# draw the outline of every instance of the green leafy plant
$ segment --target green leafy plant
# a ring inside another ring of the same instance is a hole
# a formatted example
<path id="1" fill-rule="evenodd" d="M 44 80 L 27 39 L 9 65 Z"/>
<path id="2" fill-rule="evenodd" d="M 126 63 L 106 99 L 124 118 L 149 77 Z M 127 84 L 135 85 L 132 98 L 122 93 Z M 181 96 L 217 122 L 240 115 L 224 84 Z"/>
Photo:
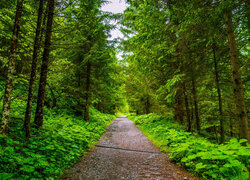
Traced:
<path id="1" fill-rule="evenodd" d="M 0 136 L 0 179 L 29 179 L 33 178 L 44 179 L 53 179 L 63 172 L 63 169 L 70 167 L 74 163 L 90 148 L 92 144 L 98 140 L 104 132 L 106 128 L 114 117 L 114 116 L 102 113 L 91 107 L 90 114 L 90 122 L 84 122 L 81 118 L 66 114 L 58 115 L 52 115 L 55 113 L 48 113 L 50 116 L 46 116 L 43 128 L 38 131 L 34 130 L 35 132 L 31 137 L 28 142 L 24 141 L 23 135 L 20 136 L 19 132 L 12 134 L 12 138 L 8 137 Z M 12 125 L 16 126 L 15 129 L 21 126 L 22 120 Z"/>
<path id="2" fill-rule="evenodd" d="M 134 116 L 130 117 L 152 141 L 164 151 L 170 154 L 170 158 L 172 158 L 177 164 L 185 166 L 188 170 L 196 173 L 206 179 L 248 179 L 249 175 L 250 163 L 250 145 L 245 146 L 241 146 L 241 143 L 248 141 L 244 139 L 239 141 L 234 138 L 232 139 L 224 145 L 223 144 L 219 145 L 211 143 L 207 139 L 200 137 L 195 136 L 190 133 L 185 131 L 183 127 L 166 117 L 153 114 L 148 114 L 150 115 Z"/>

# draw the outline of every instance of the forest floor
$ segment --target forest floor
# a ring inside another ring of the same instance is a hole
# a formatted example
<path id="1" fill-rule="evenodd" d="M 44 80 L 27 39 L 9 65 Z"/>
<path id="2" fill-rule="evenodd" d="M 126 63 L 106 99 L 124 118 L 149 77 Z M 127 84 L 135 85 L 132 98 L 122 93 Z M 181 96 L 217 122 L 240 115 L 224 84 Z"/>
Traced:
<path id="1" fill-rule="evenodd" d="M 172 179 L 170 180 L 199 179 L 175 164 L 172 163 L 166 154 L 160 152 L 158 148 L 153 145 L 135 125 L 132 121 L 124 117 L 120 117 L 113 121 L 109 127 L 108 127 L 106 132 L 100 140 L 92 150 L 84 156 L 60 178 L 63 179 L 84 180 L 91 179 L 105 179 L 109 180 L 124 179 L 165 179 L 163 180 Z"/>

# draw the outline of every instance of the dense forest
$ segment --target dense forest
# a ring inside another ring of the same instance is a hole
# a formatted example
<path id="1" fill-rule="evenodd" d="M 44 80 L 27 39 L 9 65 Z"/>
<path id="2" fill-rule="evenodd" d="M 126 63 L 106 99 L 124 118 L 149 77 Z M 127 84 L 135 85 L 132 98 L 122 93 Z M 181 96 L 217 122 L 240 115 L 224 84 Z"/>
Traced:
<path id="1" fill-rule="evenodd" d="M 152 112 L 171 114 L 181 123 L 187 122 L 187 131 L 194 129 L 198 131 L 206 130 L 219 136 L 217 142 L 224 143 L 225 137 L 232 136 L 249 139 L 247 105 L 249 108 L 249 56 L 248 52 L 249 48 L 249 9 L 247 1 L 150 1 L 143 3 L 136 1 L 131 1 L 130 7 L 126 10 L 122 23 L 124 26 L 123 32 L 129 37 L 126 41 L 122 42 L 122 48 L 130 54 L 125 57 L 129 65 L 128 70 L 129 77 L 126 83 L 127 91 L 131 98 L 128 100 L 131 106 L 140 114 Z"/>
<path id="2" fill-rule="evenodd" d="M 55 178 L 74 163 L 99 139 L 115 116 L 126 114 L 147 134 L 157 134 L 170 143 L 161 145 L 172 147 L 174 159 L 199 175 L 209 179 L 220 179 L 232 177 L 244 179 L 249 178 L 249 150 L 250 86 L 249 36 L 250 28 L 250 1 L 244 0 L 177 0 L 126 0 L 128 6 L 124 13 L 114 14 L 101 10 L 102 6 L 108 2 L 104 0 L 10 0 L 0 0 L 0 123 L 0 179 L 8 179 Z M 195 140 L 209 144 L 202 149 L 220 149 L 225 154 L 233 156 L 233 159 L 214 159 L 219 167 L 202 166 L 197 157 L 186 159 L 178 153 L 188 154 L 186 150 L 182 151 L 171 144 L 186 143 L 181 141 L 190 135 L 201 138 Z M 164 126 L 182 131 L 183 138 L 170 133 L 168 139 L 164 135 Z M 125 38 L 110 39 L 112 30 L 119 27 Z M 197 163 L 193 166 L 189 163 L 196 158 Z M 216 178 L 211 175 L 218 171 Z M 224 164 L 232 164 L 236 164 L 229 167 Z M 222 166 L 228 169 L 223 172 Z M 117 22 L 116 26 L 111 22 Z M 210 174 L 206 173 L 209 168 Z"/>

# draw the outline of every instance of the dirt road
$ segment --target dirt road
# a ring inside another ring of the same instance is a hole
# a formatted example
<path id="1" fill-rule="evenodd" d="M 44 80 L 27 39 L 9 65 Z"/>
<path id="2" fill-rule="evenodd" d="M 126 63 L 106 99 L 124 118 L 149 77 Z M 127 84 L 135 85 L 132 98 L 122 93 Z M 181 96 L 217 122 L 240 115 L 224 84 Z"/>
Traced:
<path id="1" fill-rule="evenodd" d="M 86 180 L 112 180 L 129 179 L 133 180 L 146 179 L 172 180 L 197 179 L 189 173 L 169 161 L 168 157 L 157 149 L 143 134 L 133 123 L 132 121 L 124 117 L 120 117 L 113 121 L 103 136 L 94 148 L 88 153 L 77 163 L 70 169 L 70 174 L 64 176 L 63 179 Z"/>

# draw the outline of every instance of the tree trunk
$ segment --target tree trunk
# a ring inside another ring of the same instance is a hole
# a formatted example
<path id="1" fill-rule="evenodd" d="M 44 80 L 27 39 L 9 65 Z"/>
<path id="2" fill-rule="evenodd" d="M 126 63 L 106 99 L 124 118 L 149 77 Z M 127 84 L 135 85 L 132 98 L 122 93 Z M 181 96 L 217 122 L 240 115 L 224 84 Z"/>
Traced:
<path id="1" fill-rule="evenodd" d="M 52 97 L 52 104 L 51 108 L 52 108 L 56 107 L 57 103 L 57 100 L 52 88 L 49 84 L 47 84 L 50 90 Z"/>
<path id="2" fill-rule="evenodd" d="M 34 43 L 33 55 L 31 71 L 29 85 L 29 91 L 27 103 L 25 118 L 24 124 L 24 128 L 26 136 L 28 139 L 30 136 L 30 121 L 31 117 L 32 105 L 34 90 L 34 85 L 36 78 L 37 61 L 38 57 L 38 53 L 40 49 L 41 41 L 40 37 L 42 20 L 43 10 L 43 6 L 44 0 L 40 0 L 37 23 L 35 40 Z"/>
<path id="3" fill-rule="evenodd" d="M 47 21 L 49 8 L 47 0 L 45 0 L 46 5 L 46 9 L 43 17 L 42 23 L 40 36 L 40 40 L 41 44 L 39 45 L 43 45 L 43 46 L 40 47 L 43 48 L 44 48 L 44 42 L 43 41 L 44 36 L 46 32 L 46 23 Z"/>
<path id="4" fill-rule="evenodd" d="M 199 116 L 198 103 L 197 98 L 196 85 L 194 77 L 192 77 L 192 90 L 194 102 L 194 107 L 195 107 L 194 111 L 195 111 L 196 124 L 196 128 L 199 134 L 200 132 L 200 120 Z"/>
<path id="5" fill-rule="evenodd" d="M 250 143 L 248 127 L 248 120 L 247 116 L 245 103 L 244 98 L 244 92 L 242 84 L 240 68 L 238 57 L 237 47 L 236 43 L 235 38 L 232 21 L 232 11 L 230 10 L 225 12 L 225 22 L 227 30 L 228 40 L 230 51 L 230 59 L 231 63 L 233 80 L 234 84 L 234 96 L 236 107 L 236 112 L 239 122 L 240 138 L 248 139 L 248 143 Z"/>
<path id="6" fill-rule="evenodd" d="M 213 128 L 214 126 L 214 132 L 216 136 L 216 141 L 218 145 L 219 143 L 219 142 L 217 130 L 216 126 L 214 124 Z"/>
<path id="7" fill-rule="evenodd" d="M 87 67 L 85 68 L 87 68 L 86 83 L 86 103 L 85 108 L 84 119 L 85 121 L 89 121 L 89 114 L 90 98 L 90 84 L 91 68 L 91 64 L 89 58 L 86 65 Z"/>
<path id="8" fill-rule="evenodd" d="M 187 122 L 188 128 L 187 126 L 187 131 L 190 132 L 191 132 L 191 121 L 190 112 L 188 99 L 187 94 L 186 85 L 184 81 L 183 83 L 183 92 L 185 103 L 186 112 Z"/>
<path id="9" fill-rule="evenodd" d="M 230 115 L 229 119 L 230 117 L 229 121 L 230 125 L 230 137 L 233 137 L 234 133 L 233 132 L 233 126 L 232 117 Z"/>
<path id="10" fill-rule="evenodd" d="M 146 99 L 146 114 L 149 114 L 150 112 L 150 102 L 149 95 Z"/>
<path id="11" fill-rule="evenodd" d="M 80 72 L 76 74 L 78 74 L 77 84 L 78 86 L 79 91 L 81 88 L 81 76 Z M 81 98 L 79 98 L 76 100 L 79 107 L 81 106 Z"/>
<path id="12" fill-rule="evenodd" d="M 194 116 L 193 103 L 191 95 L 189 99 L 190 99 L 191 115 L 191 125 L 193 121 L 194 123 Z"/>
<path id="13" fill-rule="evenodd" d="M 183 79 L 182 87 L 183 89 L 183 93 L 185 104 L 186 113 L 187 121 L 187 126 L 188 124 L 187 131 L 190 132 L 191 132 L 191 125 L 190 112 L 188 98 L 187 93 L 185 80 Z M 182 64 L 181 68 L 181 72 L 184 76 L 185 72 L 184 74 L 184 68 Z"/>
<path id="14" fill-rule="evenodd" d="M 17 3 L 17 8 L 16 13 L 14 26 L 12 39 L 11 42 L 11 53 L 10 58 L 8 64 L 8 73 L 6 81 L 6 85 L 4 98 L 3 109 L 3 114 L 1 126 L 0 130 L 3 135 L 8 135 L 8 127 L 10 112 L 11 95 L 13 86 L 12 82 L 13 82 L 14 77 L 15 65 L 16 57 L 16 53 L 18 42 L 18 37 L 20 26 L 20 22 L 22 14 L 23 4 L 23 0 L 18 0 Z"/>
<path id="15" fill-rule="evenodd" d="M 183 117 L 184 115 L 183 110 L 183 106 L 182 93 L 182 89 L 180 84 L 179 87 L 176 93 L 175 100 L 176 98 L 176 116 L 177 120 L 181 123 L 183 123 Z"/>
<path id="16" fill-rule="evenodd" d="M 216 82 L 217 91 L 218 95 L 219 108 L 219 112 L 220 128 L 220 133 L 221 137 L 220 138 L 220 143 L 223 143 L 224 144 L 225 139 L 224 134 L 224 130 L 223 115 L 222 106 L 221 91 L 219 81 L 219 76 L 217 63 L 216 54 L 216 47 L 214 43 L 213 49 L 214 65 L 215 70 Z"/>
<path id="17" fill-rule="evenodd" d="M 48 2 L 47 6 L 49 6 L 48 16 L 47 23 L 45 40 L 45 44 L 43 56 L 43 60 L 41 70 L 40 80 L 39 87 L 37 105 L 35 119 L 35 123 L 37 128 L 38 128 L 42 127 L 43 123 L 43 110 L 45 94 L 45 89 L 46 85 L 48 68 L 49 60 L 50 47 L 51 43 L 52 28 L 54 11 L 55 2 L 54 1 L 56 0 L 48 0 Z"/>

